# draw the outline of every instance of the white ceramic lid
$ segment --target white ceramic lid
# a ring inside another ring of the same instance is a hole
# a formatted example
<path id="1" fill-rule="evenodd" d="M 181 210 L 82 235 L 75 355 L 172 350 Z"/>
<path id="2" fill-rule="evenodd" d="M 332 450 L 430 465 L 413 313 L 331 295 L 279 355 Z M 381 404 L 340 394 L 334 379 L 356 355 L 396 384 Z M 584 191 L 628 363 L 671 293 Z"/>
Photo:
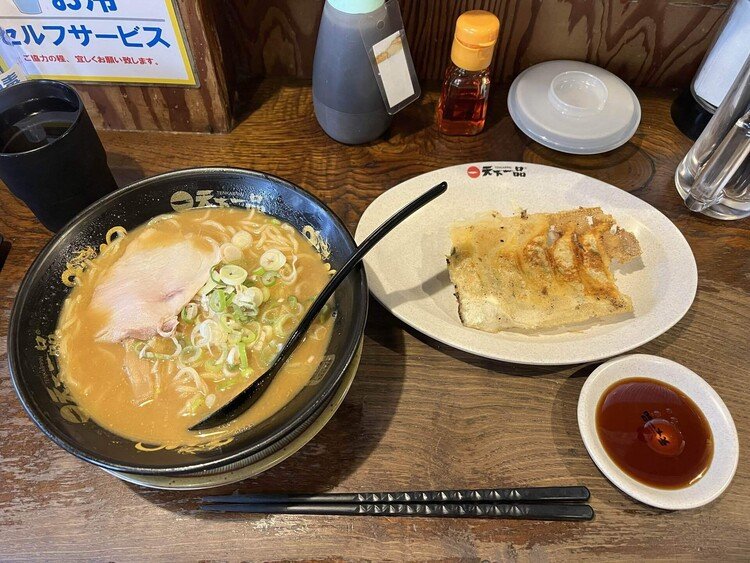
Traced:
<path id="1" fill-rule="evenodd" d="M 652 355 L 634 354 L 613 359 L 599 366 L 587 379 L 580 393 L 577 412 L 579 427 L 584 444 L 590 456 L 601 472 L 618 488 L 635 499 L 651 506 L 671 510 L 690 509 L 702 506 L 714 500 L 724 492 L 729 485 L 737 469 L 739 454 L 738 436 L 734 422 L 724 402 L 708 383 L 691 370 L 673 361 Z M 657 380 L 676 388 L 690 398 L 701 411 L 709 424 L 713 438 L 714 451 L 712 460 L 705 474 L 691 485 L 677 489 L 664 489 L 652 487 L 638 481 L 626 473 L 611 460 L 600 441 L 596 427 L 596 412 L 601 396 L 613 385 L 619 381 L 633 377 L 645 377 Z"/>
<path id="2" fill-rule="evenodd" d="M 577 154 L 596 154 L 611 150 L 627 142 L 635 132 L 640 122 L 641 110 L 637 97 L 627 84 L 610 72 L 594 65 L 575 61 L 558 60 L 540 63 L 522 72 L 512 83 L 508 97 L 508 108 L 511 116 L 517 126 L 530 137 L 543 145 L 562 152 Z"/>

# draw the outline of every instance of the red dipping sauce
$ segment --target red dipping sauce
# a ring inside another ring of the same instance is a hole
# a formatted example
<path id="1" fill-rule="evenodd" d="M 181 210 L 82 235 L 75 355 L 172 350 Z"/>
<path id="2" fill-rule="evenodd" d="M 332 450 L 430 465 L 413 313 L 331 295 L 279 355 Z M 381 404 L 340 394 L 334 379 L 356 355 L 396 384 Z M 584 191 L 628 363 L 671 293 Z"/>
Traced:
<path id="1" fill-rule="evenodd" d="M 710 427 L 705 417 L 693 401 L 671 386 L 657 380 L 645 378 L 630 378 L 618 382 L 605 391 L 597 406 L 596 425 L 598 436 L 605 450 L 614 463 L 630 476 L 646 485 L 667 489 L 677 489 L 691 485 L 704 475 L 713 458 L 713 440 Z"/>

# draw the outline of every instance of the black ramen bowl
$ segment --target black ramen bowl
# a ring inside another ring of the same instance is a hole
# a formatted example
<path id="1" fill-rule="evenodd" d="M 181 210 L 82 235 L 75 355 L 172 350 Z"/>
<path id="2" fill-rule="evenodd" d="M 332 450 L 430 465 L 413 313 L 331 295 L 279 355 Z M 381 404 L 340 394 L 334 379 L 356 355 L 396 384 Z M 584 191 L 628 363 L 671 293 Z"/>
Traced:
<path id="1" fill-rule="evenodd" d="M 312 226 L 329 245 L 331 267 L 338 270 L 355 250 L 355 243 L 346 228 L 331 210 L 315 197 L 285 180 L 258 172 L 227 168 L 199 168 L 173 172 L 146 179 L 112 193 L 87 208 L 60 231 L 39 254 L 22 281 L 11 315 L 8 340 L 9 365 L 12 382 L 27 413 L 46 435 L 63 448 L 84 460 L 111 470 L 139 474 L 165 475 L 215 471 L 236 466 L 296 434 L 310 423 L 338 386 L 345 371 L 351 367 L 365 327 L 368 299 L 366 279 L 363 268 L 356 269 L 335 293 L 336 314 L 333 332 L 325 359 L 309 384 L 275 415 L 235 436 L 229 443 L 207 447 L 169 449 L 140 445 L 111 433 L 90 420 L 77 407 L 57 375 L 54 334 L 62 305 L 71 290 L 60 279 L 66 265 L 77 252 L 89 246 L 97 249 L 112 226 L 120 225 L 130 230 L 158 215 L 203 206 L 229 205 L 239 207 L 255 207 L 296 227 Z"/>

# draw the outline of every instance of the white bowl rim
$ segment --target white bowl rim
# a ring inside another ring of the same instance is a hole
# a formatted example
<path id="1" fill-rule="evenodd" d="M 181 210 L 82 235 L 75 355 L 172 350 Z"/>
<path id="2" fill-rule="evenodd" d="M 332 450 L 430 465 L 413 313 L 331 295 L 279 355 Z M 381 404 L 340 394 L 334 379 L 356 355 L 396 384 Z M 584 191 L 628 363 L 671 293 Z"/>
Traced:
<path id="1" fill-rule="evenodd" d="M 722 399 L 708 383 L 693 371 L 674 361 L 662 357 L 644 354 L 631 354 L 618 357 L 602 364 L 589 375 L 581 390 L 577 410 L 578 425 L 585 446 L 591 458 L 599 469 L 616 487 L 636 500 L 655 507 L 670 510 L 680 510 L 696 508 L 707 504 L 719 497 L 727 488 L 735 475 L 739 459 L 739 443 L 736 427 L 729 411 Z M 709 423 L 714 439 L 714 454 L 707 473 L 694 484 L 678 489 L 661 489 L 641 483 L 620 469 L 606 454 L 596 431 L 595 422 L 596 408 L 603 393 L 616 382 L 633 377 L 646 377 L 661 381 L 679 389 L 699 407 Z"/>

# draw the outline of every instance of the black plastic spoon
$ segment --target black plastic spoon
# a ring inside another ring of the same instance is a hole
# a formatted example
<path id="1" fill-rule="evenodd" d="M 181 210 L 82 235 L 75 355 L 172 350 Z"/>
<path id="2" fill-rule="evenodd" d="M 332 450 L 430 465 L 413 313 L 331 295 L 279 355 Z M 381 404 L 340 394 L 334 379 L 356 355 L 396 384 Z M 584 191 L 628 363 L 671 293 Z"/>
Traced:
<path id="1" fill-rule="evenodd" d="M 447 182 L 443 182 L 429 190 L 397 212 L 367 237 L 345 264 L 337 272 L 317 297 L 269 368 L 254 382 L 226 404 L 213 413 L 190 428 L 192 431 L 209 429 L 229 422 L 247 410 L 258 400 L 296 348 L 319 313 L 338 287 L 369 251 L 386 235 L 395 227 L 412 214 L 447 190 Z"/>

